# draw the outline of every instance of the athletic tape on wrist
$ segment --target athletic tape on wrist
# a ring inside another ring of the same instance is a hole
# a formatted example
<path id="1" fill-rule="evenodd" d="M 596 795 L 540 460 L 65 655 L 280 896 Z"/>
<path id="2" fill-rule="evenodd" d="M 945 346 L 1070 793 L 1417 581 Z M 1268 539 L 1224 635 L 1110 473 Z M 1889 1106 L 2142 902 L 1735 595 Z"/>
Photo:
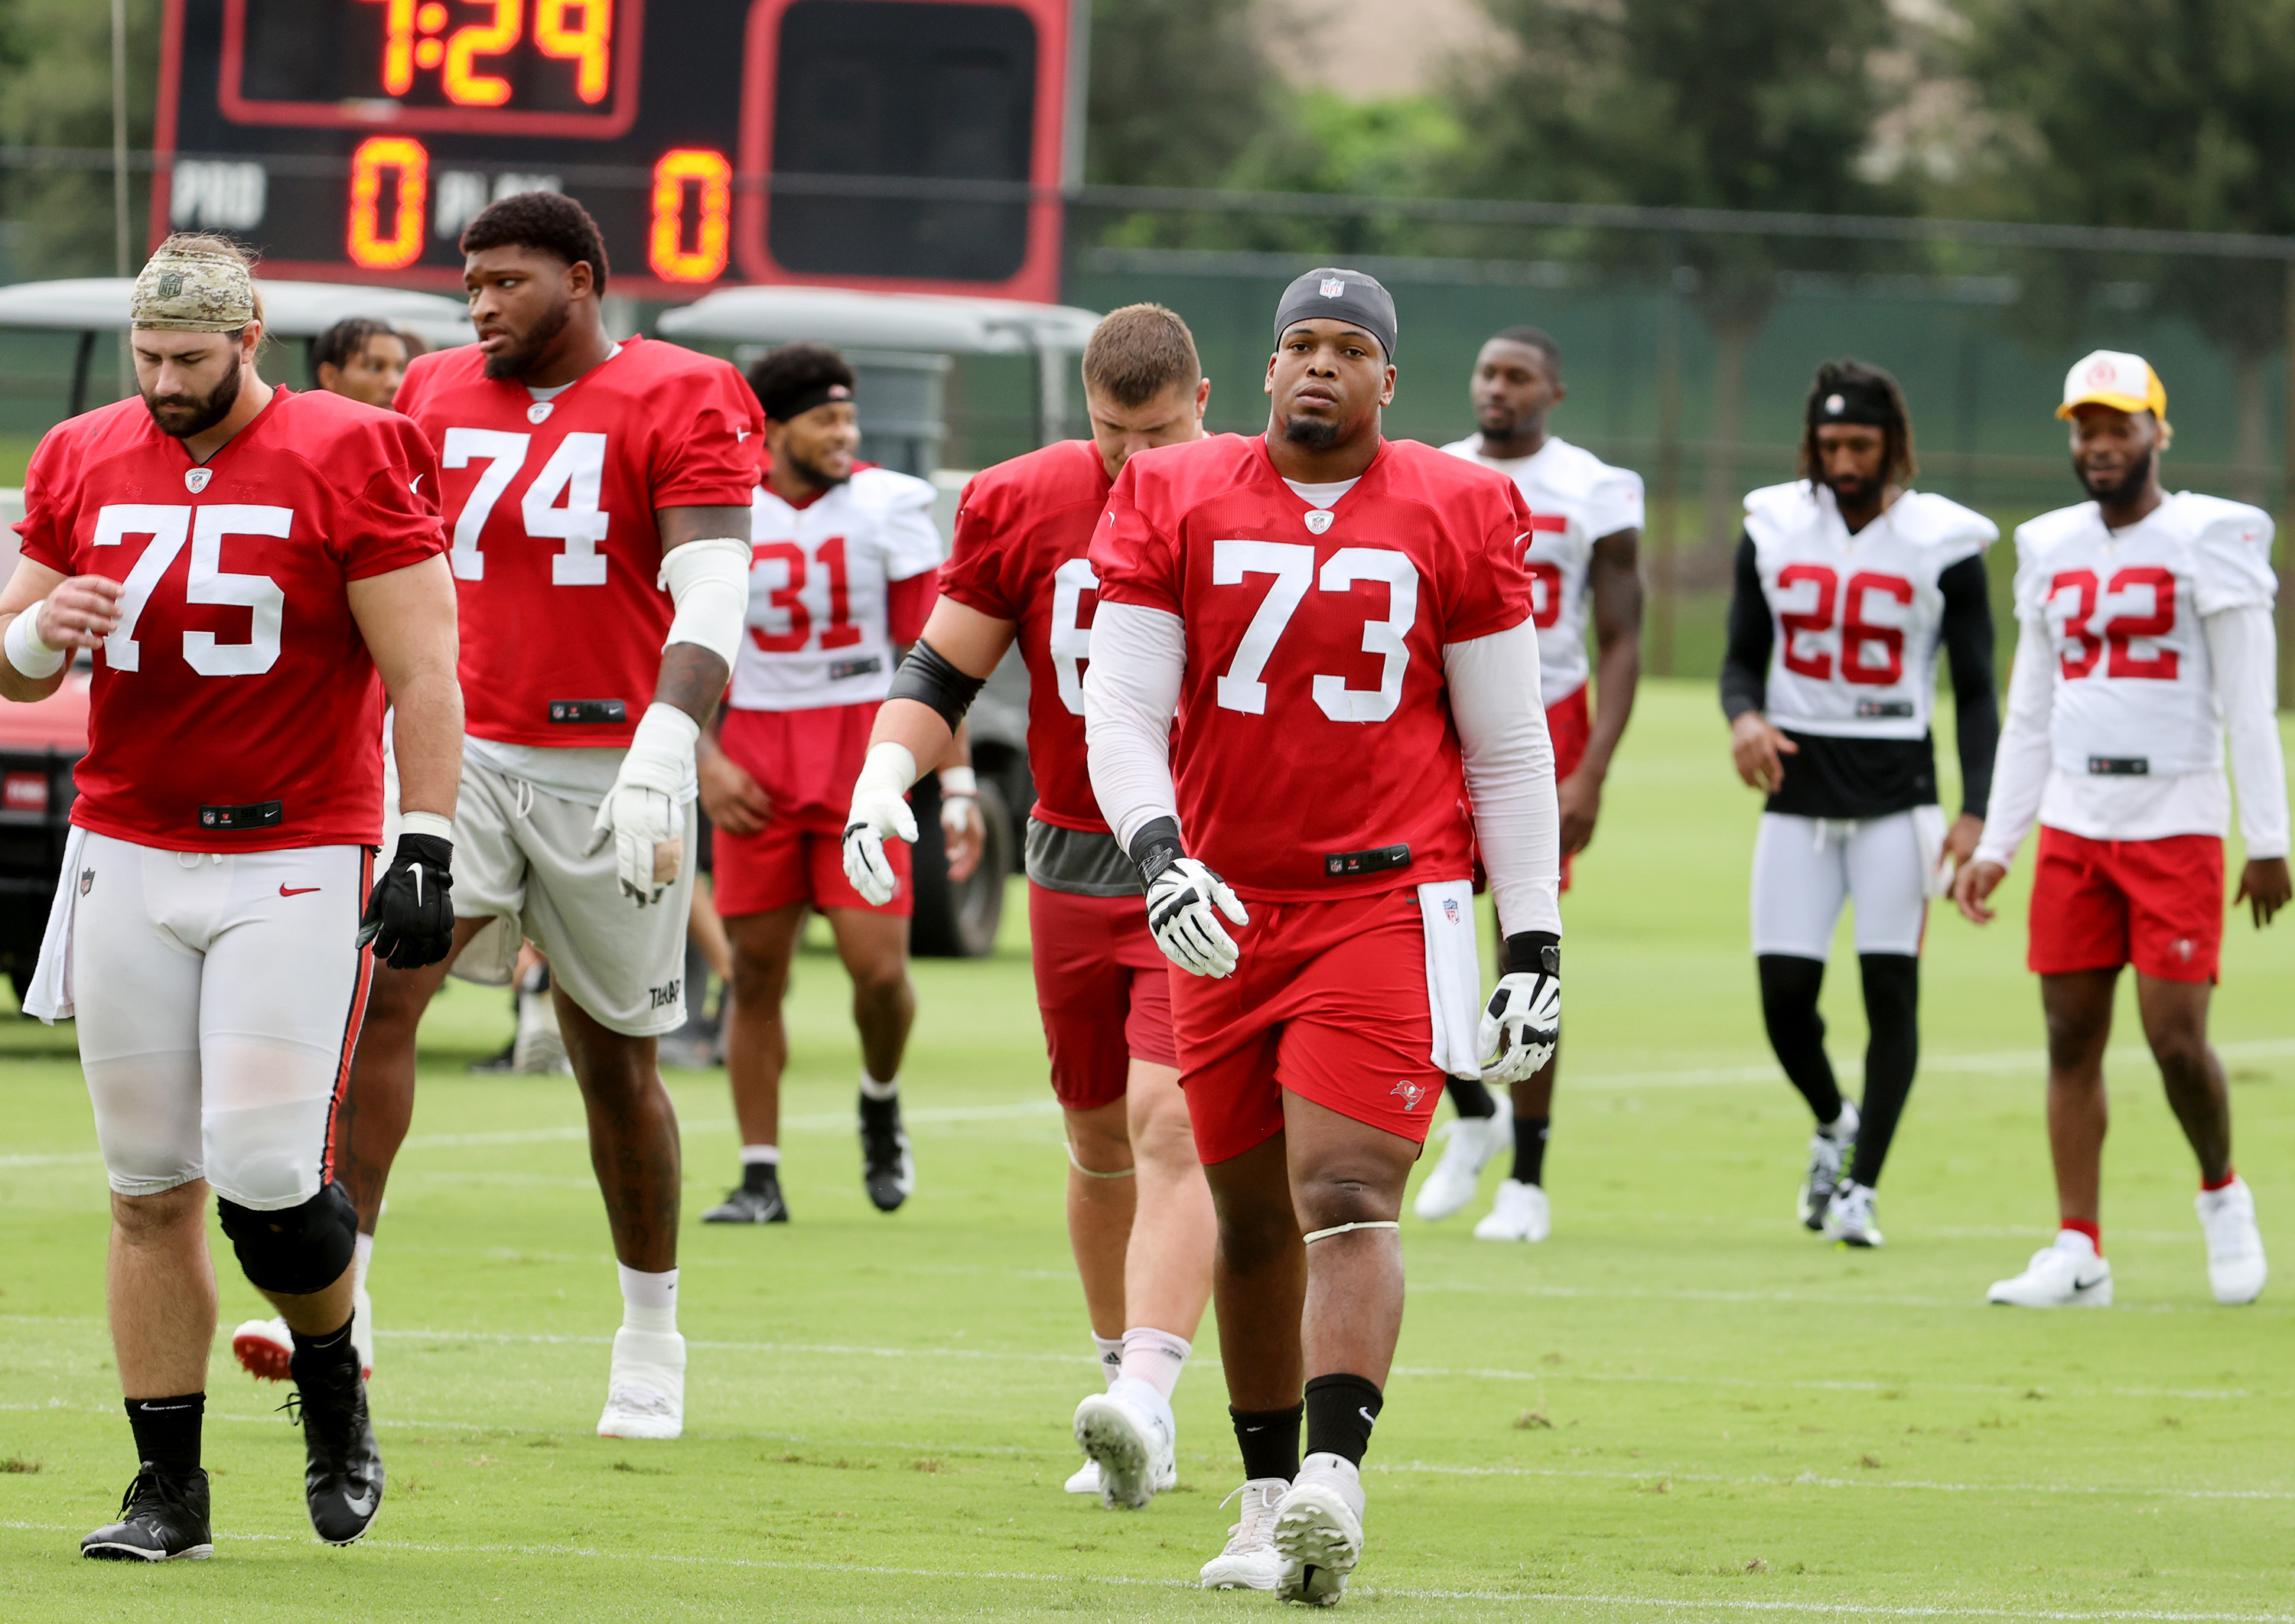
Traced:
<path id="1" fill-rule="evenodd" d="M 943 796 L 977 797 L 977 777 L 974 768 L 968 766 L 942 768 L 937 774 L 940 788 Z"/>
<path id="2" fill-rule="evenodd" d="M 61 669 L 69 658 L 69 650 L 52 649 L 37 635 L 37 618 L 45 604 L 45 599 L 29 607 L 10 623 L 4 639 L 5 655 L 11 665 L 24 676 L 42 681 Z"/>
<path id="3" fill-rule="evenodd" d="M 1307 1233 L 1303 1237 L 1304 1245 L 1357 1230 L 1381 1229 L 1400 1229 L 1399 1220 L 1367 1220 L 1359 1222 L 1352 1222 Z"/>
<path id="4" fill-rule="evenodd" d="M 451 842 L 453 838 L 453 826 L 451 819 L 440 814 L 417 811 L 401 812 L 401 827 L 404 833 L 429 836 Z"/>
<path id="5" fill-rule="evenodd" d="M 1118 1179 L 1136 1176 L 1136 1166 L 1115 1171 L 1100 1171 L 1085 1167 L 1077 1157 L 1071 1143 L 1066 1146 L 1069 1161 L 1076 1171 L 1088 1178 L 1100 1179 Z"/>

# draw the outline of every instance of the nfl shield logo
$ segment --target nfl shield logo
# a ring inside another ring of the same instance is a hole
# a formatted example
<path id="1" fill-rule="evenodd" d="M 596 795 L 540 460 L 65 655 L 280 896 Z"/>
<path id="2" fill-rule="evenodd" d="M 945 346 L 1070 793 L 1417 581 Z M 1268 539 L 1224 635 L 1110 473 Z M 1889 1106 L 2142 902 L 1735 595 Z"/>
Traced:
<path id="1" fill-rule="evenodd" d="M 86 895 L 90 892 L 94 876 L 92 869 L 84 869 L 78 883 L 78 891 L 81 895 Z"/>
<path id="2" fill-rule="evenodd" d="M 212 470 L 203 466 L 185 470 L 184 484 L 191 493 L 196 494 L 203 492 L 212 478 Z"/>
<path id="3" fill-rule="evenodd" d="M 1306 526 L 1312 534 L 1319 535 L 1327 532 L 1333 523 L 1334 516 L 1328 510 L 1309 510 L 1303 517 Z"/>
<path id="4" fill-rule="evenodd" d="M 526 412 L 530 422 L 539 425 L 546 420 L 552 413 L 554 403 L 546 401 L 539 401 L 530 404 Z"/>
<path id="5" fill-rule="evenodd" d="M 1320 296 L 1328 298 L 1335 298 L 1340 297 L 1345 292 L 1345 284 L 1343 279 L 1336 277 L 1327 277 L 1320 282 L 1319 290 Z"/>
<path id="6" fill-rule="evenodd" d="M 1459 921 L 1461 914 L 1454 899 L 1445 898 L 1443 902 L 1443 909 L 1447 920 L 1455 926 Z"/>

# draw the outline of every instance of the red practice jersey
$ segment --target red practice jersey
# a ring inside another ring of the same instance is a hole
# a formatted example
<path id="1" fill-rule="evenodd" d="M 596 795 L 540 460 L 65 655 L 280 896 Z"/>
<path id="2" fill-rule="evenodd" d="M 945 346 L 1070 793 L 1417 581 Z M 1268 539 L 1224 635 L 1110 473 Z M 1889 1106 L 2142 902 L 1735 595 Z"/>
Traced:
<path id="1" fill-rule="evenodd" d="M 298 394 L 280 387 L 266 407 L 203 467 L 155 424 L 137 396 L 60 424 L 43 439 L 26 475 L 23 556 L 67 575 L 102 575 L 124 583 L 121 624 L 95 654 L 87 754 L 78 765 L 73 823 L 126 841 L 176 851 L 218 852 L 378 843 L 382 832 L 382 684 L 348 606 L 348 583 L 406 568 L 445 550 L 433 497 L 437 463 L 429 445 L 405 419 L 326 393 Z"/>
<path id="2" fill-rule="evenodd" d="M 498 742 L 551 747 L 626 747 L 655 690 L 674 605 L 657 583 L 661 554 L 655 510 L 674 506 L 748 507 L 760 469 L 763 417 L 754 396 L 731 364 L 664 342 L 629 339 L 616 355 L 545 402 L 516 379 L 487 379 L 478 346 L 432 353 L 412 363 L 395 402 L 437 450 L 461 613 L 461 675 L 469 734 Z"/>
<path id="3" fill-rule="evenodd" d="M 955 523 L 953 551 L 941 571 L 942 594 L 985 615 L 1012 623 L 1030 680 L 1028 752 L 1038 797 L 1033 816 L 1058 828 L 1106 833 L 1087 771 L 1082 681 L 1098 584 L 1089 553 L 1112 486 L 1097 447 L 1087 440 L 1057 443 L 981 472 L 965 488 Z"/>
<path id="4" fill-rule="evenodd" d="M 1531 618 L 1533 588 L 1522 559 L 1530 518 L 1515 485 L 1500 475 L 1415 442 L 1386 440 L 1361 479 L 1327 511 L 1313 509 L 1277 475 L 1262 438 L 1229 435 L 1135 454 L 1116 483 L 1090 553 L 1103 600 L 1177 614 L 1185 622 L 1188 652 L 1172 763 L 1187 845 L 1247 899 L 1305 902 L 1469 877 L 1473 843 L 1460 751 L 1444 684 L 1443 646 L 1498 633 Z"/>

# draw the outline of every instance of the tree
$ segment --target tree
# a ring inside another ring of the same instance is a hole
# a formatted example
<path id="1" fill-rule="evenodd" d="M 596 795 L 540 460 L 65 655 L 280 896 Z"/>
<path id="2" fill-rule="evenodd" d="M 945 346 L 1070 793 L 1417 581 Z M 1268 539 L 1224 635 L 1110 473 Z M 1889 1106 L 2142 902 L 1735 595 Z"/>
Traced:
<path id="1" fill-rule="evenodd" d="M 11 146 L 109 148 L 111 143 L 110 10 L 94 0 L 0 0 L 0 139 Z M 41 277 L 110 273 L 115 266 L 111 177 L 107 171 L 32 168 L 4 173 L 5 216 L 24 224 L 23 263 Z M 127 0 L 128 134 L 131 151 L 148 151 L 151 146 L 159 35 L 159 0 Z M 138 175 L 131 199 L 132 249 L 141 248 L 149 175 Z"/>
<path id="2" fill-rule="evenodd" d="M 1097 184 L 1214 187 L 1274 117 L 1280 86 L 1252 21 L 1252 0 L 1092 0 L 1086 174 Z"/>
<path id="3" fill-rule="evenodd" d="M 1899 200 L 1893 190 L 1863 177 L 1858 161 L 1889 98 L 1873 74 L 1870 56 L 1892 38 L 1887 0 L 1482 0 L 1515 47 L 1503 60 L 1463 73 L 1458 92 L 1462 122 L 1472 135 L 1460 189 L 1473 195 L 1819 213 L 1883 212 Z M 1709 540 L 1725 541 L 1733 530 L 1737 494 L 1732 455 L 1744 416 L 1746 356 L 1774 307 L 1780 262 L 1775 242 L 1751 235 L 1687 238 L 1680 257 L 1696 275 L 1690 300 L 1711 332 L 1718 349 L 1705 494 Z M 1841 252 L 1812 246 L 1799 256 L 1805 265 Z"/>
<path id="4" fill-rule="evenodd" d="M 2295 105 L 2286 88 L 2295 78 L 2295 0 L 1973 0 L 1967 69 L 2008 126 L 1997 177 L 2014 207 L 2029 217 L 2092 224 L 2295 235 Z M 2284 343 L 2289 267 L 2281 262 L 2185 258 L 2155 267 L 2160 302 L 2185 315 L 2224 351 L 2233 372 L 2239 427 L 2237 459 L 2252 469 L 2264 461 L 2268 420 L 2264 367 Z"/>

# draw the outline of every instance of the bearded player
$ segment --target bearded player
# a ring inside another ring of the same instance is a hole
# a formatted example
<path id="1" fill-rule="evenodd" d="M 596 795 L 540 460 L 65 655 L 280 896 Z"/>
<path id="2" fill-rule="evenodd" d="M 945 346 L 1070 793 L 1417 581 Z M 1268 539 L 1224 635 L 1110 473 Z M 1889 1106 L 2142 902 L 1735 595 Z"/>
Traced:
<path id="1" fill-rule="evenodd" d="M 695 740 L 723 692 L 747 601 L 749 499 L 757 477 L 755 399 L 731 365 L 655 340 L 610 339 L 600 314 L 608 266 L 594 223 L 578 203 L 557 192 L 527 192 L 494 203 L 474 218 L 461 240 L 477 344 L 418 358 L 396 402 L 438 450 L 462 627 L 461 679 L 467 702 L 454 947 L 458 952 L 498 920 L 547 954 L 559 1020 L 588 1114 L 592 1162 L 607 1206 L 624 1302 L 600 1435 L 672 1439 L 682 1432 L 685 1347 L 675 1321 L 680 1155 L 675 1114 L 657 1068 L 656 1039 L 683 1023 L 683 947 L 695 868 Z M 441 966 L 379 975 L 353 1073 L 346 1177 L 370 1236 L 412 1112 L 417 1023 L 445 975 Z"/>
<path id="2" fill-rule="evenodd" d="M 1515 481 L 1531 511 L 1527 566 L 1532 580 L 1548 727 L 1555 749 L 1564 892 L 1571 883 L 1570 858 L 1591 841 L 1608 768 L 1631 714 L 1638 678 L 1642 594 L 1637 559 L 1643 504 L 1642 479 L 1548 433 L 1547 418 L 1564 398 L 1559 346 L 1540 328 L 1515 326 L 1485 342 L 1469 388 L 1480 433 L 1442 449 L 1495 469 Z M 1510 1124 L 1480 1079 L 1451 1077 L 1446 1087 L 1458 1117 L 1446 1128 L 1445 1153 L 1421 1186 L 1415 1210 L 1423 1220 L 1447 1218 L 1472 1201 L 1482 1166 L 1511 1144 L 1513 1166 L 1474 1235 L 1481 1239 L 1542 1242 L 1551 1232 L 1550 1207 L 1541 1182 L 1558 1053 L 1556 1058 L 1513 1090 Z M 1600 707 L 1589 713 L 1585 629 L 1590 606 L 1598 653 Z"/>
<path id="3" fill-rule="evenodd" d="M 1214 1288 L 1224 1367 L 1246 1473 L 1246 1510 L 1229 1547 L 1268 1552 L 1284 1599 L 1335 1602 L 1363 1547 L 1361 1461 L 1382 1403 L 1404 1305 L 1397 1215 L 1447 1073 L 1520 1082 L 1551 1057 L 1560 1008 L 1557 819 L 1524 549 L 1529 515 L 1511 481 L 1428 446 L 1381 437 L 1380 410 L 1393 397 L 1395 316 L 1387 291 L 1360 273 L 1325 267 L 1295 281 L 1279 304 L 1265 388 L 1273 405 L 1264 437 L 1226 436 L 1135 455 L 1120 477 L 1090 557 L 1101 590 L 1084 680 L 1090 773 L 1101 812 L 1139 869 L 1151 930 L 1176 966 L 1171 992 L 1183 1088 L 1218 1215 Z M 1509 969 L 1481 1021 L 1470 873 L 1478 846 L 1509 947 Z M 1306 1456 L 1297 1455 L 1303 1383 Z"/>
<path id="4" fill-rule="evenodd" d="M 1055 1092 L 1063 1108 L 1069 1155 L 1066 1219 L 1107 1391 L 1085 1398 L 1074 1425 L 1089 1460 L 1066 1485 L 1115 1507 L 1139 1508 L 1175 1481 L 1171 1400 L 1211 1290 L 1212 1202 L 1190 1133 L 1171 1029 L 1168 965 L 1139 911 L 1139 875 L 1098 812 L 1085 760 L 1082 675 L 1098 589 L 1088 552 L 1115 479 L 1135 452 L 1199 439 L 1209 388 L 1187 324 L 1164 307 L 1141 304 L 1114 311 L 1098 324 L 1082 356 L 1082 382 L 1093 438 L 1050 445 L 977 475 L 965 489 L 939 602 L 876 722 L 866 764 L 853 789 L 844 857 L 853 887 L 873 899 L 891 894 L 913 825 L 902 797 L 922 761 L 936 760 L 990 673 L 1017 641 L 1030 673 L 1029 759 L 1038 790 L 1026 838 L 1032 954 Z M 1274 1578 L 1263 1561 L 1228 1581 L 1265 1589 Z"/>
<path id="5" fill-rule="evenodd" d="M 2276 726 L 2272 519 L 2256 507 L 2161 486 L 2158 462 L 2169 440 L 2164 386 L 2141 356 L 2098 350 L 2070 369 L 2058 416 L 2070 420 L 2074 470 L 2091 500 L 2019 526 L 2016 601 L 2020 627 L 1990 814 L 1954 893 L 1964 915 L 1981 925 L 1995 915 L 1988 902 L 2035 820 L 2040 827 L 2030 920 L 2029 967 L 2039 975 L 2048 1046 L 2047 1117 L 2061 1228 L 2021 1274 L 1991 1285 L 1989 1302 L 2024 1307 L 2109 1306 L 2113 1279 L 2101 1244 L 2101 1157 L 2108 1115 L 2103 1065 L 2119 971 L 2133 964 L 2138 1013 L 2173 1112 L 2199 1163 L 2198 1212 L 2213 1295 L 2225 1305 L 2254 1302 L 2268 1275 L 2251 1192 L 2234 1169 L 2229 1098 L 2223 1065 L 2208 1041 L 2207 1015 L 2218 968 L 2230 795 L 2223 763 L 2227 734 L 2247 858 L 2234 905 L 2248 902 L 2258 930 L 2291 899 L 2285 767 Z"/>
<path id="6" fill-rule="evenodd" d="M 1898 383 L 1883 371 L 1845 360 L 1819 367 L 1806 404 L 1801 480 L 1748 494 L 1719 687 L 1736 769 L 1744 782 L 1767 793 L 1752 867 L 1752 932 L 1765 1024 L 1778 1062 L 1817 1119 L 1796 1210 L 1805 1227 L 1854 1247 L 1880 1247 L 1874 1191 L 1917 1071 L 1919 961 L 1929 898 L 1973 850 L 1987 800 L 1998 724 L 1991 663 L 1993 633 L 1982 554 L 1998 533 L 1991 521 L 1945 498 L 1908 488 L 1916 469 L 1910 420 Z M 1825 1051 L 1818 996 L 1842 903 L 1851 902 L 1868 1036 L 1862 1107 L 1842 1097 Z M 1955 698 L 1963 810 L 1948 830 L 1939 804 L 1931 720 L 1939 651 L 1948 659 Z"/>
<path id="7" fill-rule="evenodd" d="M 206 1378 L 218 1304 L 205 1220 L 210 1189 L 244 1275 L 284 1316 L 306 1451 L 306 1499 L 314 1530 L 331 1545 L 355 1542 L 378 1515 L 385 1478 L 351 1330 L 355 1207 L 336 1176 L 337 1113 L 376 954 L 409 967 L 446 953 L 461 708 L 454 674 L 455 626 L 431 450 L 405 420 L 322 392 L 300 396 L 257 376 L 262 323 L 246 257 L 226 239 L 184 233 L 162 243 L 134 285 L 131 345 L 140 396 L 72 420 L 45 436 L 28 472 L 22 558 L 0 600 L 0 696 L 35 702 L 56 691 L 75 649 L 95 654 L 88 753 L 79 763 L 63 869 L 27 1013 L 73 1017 L 112 1196 L 106 1285 L 117 1361 L 141 1465 L 115 1522 L 82 1539 L 85 1557 L 153 1562 L 211 1555 L 208 1476 L 200 1465 Z M 372 852 L 383 831 L 382 714 L 394 703 L 404 833 L 379 883 Z"/>
<path id="8" fill-rule="evenodd" d="M 853 989 L 853 1012 L 863 1050 L 857 1105 L 865 1191 L 878 1211 L 896 1211 L 914 1190 L 914 1164 L 900 1114 L 898 1072 L 916 1009 L 908 958 L 910 887 L 874 903 L 848 884 L 837 848 L 872 722 L 892 683 L 896 647 L 914 642 L 933 604 L 943 548 L 930 513 L 936 494 L 929 481 L 853 461 L 860 437 L 852 367 L 828 347 L 792 343 L 759 360 L 748 378 L 764 414 L 768 469 L 755 495 L 747 626 L 723 719 L 703 735 L 700 767 L 703 805 L 715 828 L 714 902 L 729 934 L 734 972 L 729 985 L 726 1061 L 741 1138 L 741 1184 L 702 1217 L 713 1223 L 784 1223 L 789 1212 L 780 1187 L 780 1089 L 788 1048 L 781 1011 L 799 934 L 810 909 L 823 913 Z M 961 881 L 977 861 L 981 826 L 971 770 L 960 754 L 943 767 L 940 788 L 951 879 Z"/>

